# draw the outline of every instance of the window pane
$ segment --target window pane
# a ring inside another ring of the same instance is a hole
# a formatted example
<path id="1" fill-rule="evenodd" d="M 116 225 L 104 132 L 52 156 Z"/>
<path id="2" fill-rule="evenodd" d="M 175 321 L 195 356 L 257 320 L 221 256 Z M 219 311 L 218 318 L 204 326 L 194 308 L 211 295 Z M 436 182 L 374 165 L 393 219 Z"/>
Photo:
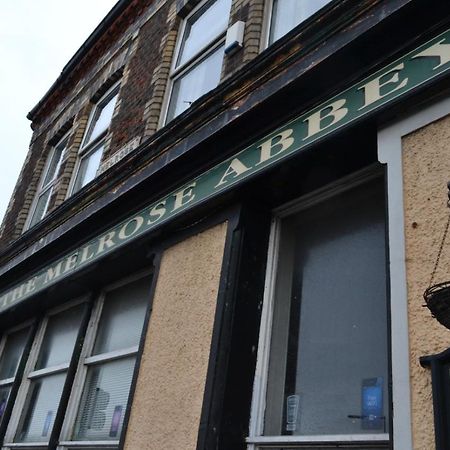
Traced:
<path id="1" fill-rule="evenodd" d="M 311 208 L 285 220 L 282 225 L 270 362 L 265 429 L 265 435 L 301 435 L 386 433 L 388 428 L 388 390 L 386 284 L 384 193 L 382 183 L 372 182 Z"/>
<path id="2" fill-rule="evenodd" d="M 95 178 L 98 170 L 103 152 L 103 144 L 93 151 L 82 158 L 81 160 L 73 190 L 75 192 L 83 187 Z"/>
<path id="3" fill-rule="evenodd" d="M 4 413 L 11 388 L 11 386 L 2 386 L 4 387 L 0 387 L 0 424 Z"/>
<path id="4" fill-rule="evenodd" d="M 120 436 L 135 363 L 135 358 L 127 358 L 122 360 L 114 361 L 103 365 L 89 367 L 86 382 L 75 427 L 74 440 L 118 440 Z"/>
<path id="5" fill-rule="evenodd" d="M 54 180 L 58 174 L 59 168 L 61 164 L 62 156 L 68 142 L 68 138 L 58 144 L 54 149 L 52 153 L 50 162 L 47 171 L 43 184 L 44 187 L 50 182 Z"/>
<path id="6" fill-rule="evenodd" d="M 40 352 L 35 369 L 41 369 L 58 365 L 64 363 L 68 363 L 71 357 L 81 321 L 82 317 L 83 305 L 79 305 L 64 312 L 50 317 L 45 331 L 45 335 L 41 347 Z"/>
<path id="7" fill-rule="evenodd" d="M 106 131 L 110 124 L 118 95 L 116 92 L 111 98 L 104 103 L 97 105 L 95 110 L 86 141 L 84 145 L 92 141 L 105 131 Z"/>
<path id="8" fill-rule="evenodd" d="M 330 447 L 331 446 L 325 447 L 306 447 L 302 446 L 302 447 L 297 446 L 281 447 L 261 447 L 261 450 L 296 450 L 294 449 L 303 450 L 330 450 L 334 449 L 345 450 L 374 450 L 375 447 L 361 447 L 359 446 L 355 447 L 354 445 L 350 446 L 346 446 L 341 444 L 339 447 L 334 446 Z M 384 449 L 388 450 L 390 445 L 384 445 L 380 444 L 375 448 L 380 449 Z"/>
<path id="9" fill-rule="evenodd" d="M 272 43 L 284 35 L 300 23 L 305 20 L 332 0 L 274 0 L 273 7 L 271 24 L 270 37 L 269 41 Z"/>
<path id="10" fill-rule="evenodd" d="M 150 278 L 146 277 L 138 281 L 131 283 L 120 288 L 107 293 L 101 317 L 93 354 L 97 354 L 104 353 L 120 349 L 125 349 L 138 345 L 140 338 L 144 321 L 149 298 Z"/>
<path id="11" fill-rule="evenodd" d="M 196 100 L 204 94 L 216 87 L 220 80 L 221 70 L 224 51 L 224 46 L 221 46 L 210 55 L 187 72 L 174 81 L 168 113 L 167 121 L 169 121 L 184 111 Z"/>
<path id="12" fill-rule="evenodd" d="M 185 63 L 227 29 L 229 14 L 231 6 L 231 0 L 217 0 L 212 3 L 209 3 L 196 14 L 191 17 L 187 22 L 183 37 L 183 42 L 178 62 L 177 67 Z"/>
<path id="13" fill-rule="evenodd" d="M 84 447 L 86 446 L 78 447 L 80 446 L 74 447 L 64 447 L 64 449 L 73 450 L 80 450 L 80 448 L 83 450 L 99 450 L 99 448 L 102 450 L 117 450 L 117 445 L 112 444 L 114 445 L 110 446 L 106 446 L 106 448 L 103 444 L 101 447 Z"/>
<path id="14" fill-rule="evenodd" d="M 49 440 L 65 380 L 65 373 L 61 373 L 36 380 L 31 382 L 28 400 L 25 406 L 24 411 L 23 421 L 15 438 L 15 442 L 45 442 Z"/>
<path id="15" fill-rule="evenodd" d="M 46 214 L 50 198 L 52 191 L 51 187 L 44 192 L 39 196 L 32 218 L 30 222 L 30 228 L 40 221 Z"/>
<path id="16" fill-rule="evenodd" d="M 26 328 L 11 334 L 7 336 L 5 347 L 0 359 L 0 380 L 10 378 L 15 376 L 18 365 L 22 356 L 23 350 L 25 346 L 28 333 L 28 329 Z"/>

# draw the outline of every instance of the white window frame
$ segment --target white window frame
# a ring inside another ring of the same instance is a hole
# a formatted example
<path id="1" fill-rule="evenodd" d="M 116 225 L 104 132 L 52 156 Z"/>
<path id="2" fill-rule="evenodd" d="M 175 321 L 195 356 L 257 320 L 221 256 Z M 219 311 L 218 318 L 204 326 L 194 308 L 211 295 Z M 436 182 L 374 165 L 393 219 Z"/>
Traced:
<path id="1" fill-rule="evenodd" d="M 64 419 L 59 438 L 58 449 L 93 448 L 117 450 L 120 442 L 120 435 L 117 440 L 93 441 L 70 441 L 74 429 L 89 367 L 99 364 L 131 357 L 135 357 L 135 363 L 133 374 L 136 369 L 136 361 L 143 333 L 145 333 L 145 320 L 142 328 L 139 343 L 129 348 L 125 348 L 97 355 L 91 356 L 93 350 L 98 331 L 105 299 L 110 292 L 134 282 L 144 279 L 148 280 L 149 294 L 153 270 L 146 269 L 105 287 L 95 299 L 85 332 L 83 346 L 78 360 L 76 364 L 76 372 L 71 387 L 71 391 L 66 408 Z M 22 380 L 14 404 L 14 409 L 9 419 L 2 450 L 18 449 L 22 450 L 47 448 L 49 442 L 13 442 L 20 426 L 24 408 L 28 398 L 32 381 L 44 376 L 65 372 L 69 369 L 75 346 L 68 358 L 68 362 L 42 369 L 33 370 L 40 354 L 50 317 L 82 304 L 88 304 L 90 296 L 83 296 L 48 311 L 38 325 L 23 373 L 19 374 L 14 378 L 3 380 L 2 385 L 12 384 L 19 375 Z M 32 325 L 31 320 L 8 330 L 0 339 L 0 356 L 5 345 L 6 335 Z M 127 405 L 122 413 L 126 415 Z M 129 395 L 128 402 L 132 401 Z M 122 433 L 126 432 L 124 427 Z"/>
<path id="2" fill-rule="evenodd" d="M 24 227 L 24 231 L 30 228 L 33 221 L 40 198 L 49 190 L 49 196 L 46 203 L 42 217 L 37 221 L 35 225 L 41 221 L 46 215 L 48 211 L 48 208 L 55 184 L 56 184 L 64 155 L 67 150 L 70 132 L 67 132 L 51 149 L 47 157 L 43 172 L 40 178 L 39 184 Z M 61 156 L 55 169 L 55 172 L 53 177 L 48 183 L 44 185 L 45 179 L 48 174 L 52 160 L 57 150 L 62 144 L 63 146 Z"/>
<path id="3" fill-rule="evenodd" d="M 205 59 L 214 53 L 214 51 L 222 45 L 225 45 L 226 35 L 228 29 L 228 25 L 223 31 L 210 42 L 200 49 L 190 58 L 178 67 L 177 64 L 183 46 L 184 36 L 189 20 L 203 8 L 204 8 L 210 3 L 212 4 L 214 0 L 203 0 L 184 18 L 179 29 L 178 37 L 173 56 L 170 70 L 168 83 L 162 109 L 162 113 L 160 119 L 159 127 L 162 127 L 178 116 L 176 116 L 169 120 L 168 117 L 169 109 L 175 82 L 188 72 L 201 63 Z M 224 57 L 222 60 L 222 68 L 223 66 Z M 196 101 L 195 99 L 192 103 Z"/>
<path id="4" fill-rule="evenodd" d="M 383 126 L 378 133 L 378 160 L 387 166 L 387 180 L 389 223 L 389 237 L 390 259 L 391 325 L 392 379 L 393 386 L 392 401 L 395 414 L 393 416 L 393 440 L 395 450 L 413 450 L 411 392 L 410 360 L 408 314 L 408 301 L 406 257 L 404 195 L 403 158 L 403 137 L 450 114 L 450 98 L 447 97 L 420 108 Z"/>
<path id="5" fill-rule="evenodd" d="M 265 5 L 264 11 L 263 28 L 262 26 L 263 31 L 261 40 L 260 51 L 264 50 L 282 38 L 282 36 L 278 39 L 271 43 L 270 40 L 271 29 L 273 10 L 275 0 L 268 0 Z M 323 5 L 320 9 L 297 24 L 296 27 L 303 23 L 311 17 L 319 13 L 323 9 L 328 5 Z M 329 3 L 331 3 L 336 0 L 330 0 Z M 308 1 L 316 1 L 314 0 L 305 0 Z M 286 34 L 292 30 L 289 30 Z"/>
<path id="6" fill-rule="evenodd" d="M 126 285 L 152 275 L 152 270 L 146 270 L 125 279 L 121 280 L 106 287 L 95 301 L 86 333 L 82 351 L 78 363 L 75 378 L 73 382 L 73 388 L 69 400 L 63 425 L 60 435 L 58 450 L 70 450 L 74 448 L 93 447 L 97 447 L 100 449 L 117 449 L 120 441 L 120 435 L 118 440 L 92 441 L 76 441 L 70 440 L 74 430 L 81 400 L 85 385 L 89 367 L 94 365 L 118 360 L 132 356 L 138 357 L 139 344 L 130 348 L 117 350 L 93 356 L 91 355 L 94 348 L 105 299 L 108 293 Z M 124 428 L 121 433 L 125 432 Z"/>
<path id="7" fill-rule="evenodd" d="M 110 128 L 111 122 L 110 122 L 105 130 L 92 140 L 89 139 L 92 131 L 92 126 L 95 126 L 95 122 L 97 115 L 112 98 L 117 95 L 117 99 L 114 106 L 111 121 L 114 118 L 118 101 L 120 92 L 120 80 L 107 90 L 107 91 L 94 105 L 91 111 L 84 135 L 79 150 L 75 167 L 68 191 L 67 198 L 85 187 L 83 186 L 76 191 L 75 188 L 81 165 L 83 160 L 91 155 L 100 147 L 104 144 Z M 97 170 L 97 175 L 101 165 L 101 161 Z"/>
<path id="8" fill-rule="evenodd" d="M 269 365 L 275 296 L 276 277 L 281 235 L 281 222 L 285 218 L 343 193 L 380 176 L 379 172 L 370 167 L 338 180 L 315 191 L 274 210 L 270 232 L 265 285 L 255 374 L 249 431 L 249 435 L 246 440 L 248 445 L 246 450 L 263 450 L 268 447 L 273 447 L 299 444 L 350 444 L 355 442 L 367 444 L 389 441 L 390 437 L 388 433 L 373 434 L 290 436 L 264 436 L 264 426 Z"/>
<path id="9" fill-rule="evenodd" d="M 49 320 L 53 316 L 86 302 L 87 297 L 80 297 L 61 306 L 54 308 L 47 312 L 40 324 L 35 336 L 22 377 L 21 383 L 5 435 L 2 449 L 19 448 L 23 450 L 34 447 L 45 448 L 49 444 L 45 442 L 13 442 L 17 433 L 29 392 L 32 381 L 43 376 L 60 373 L 68 370 L 74 349 L 73 348 L 67 363 L 38 370 L 34 370 L 42 345 Z M 18 415 L 13 413 L 19 411 Z"/>
<path id="10" fill-rule="evenodd" d="M 30 332 L 32 324 L 32 321 L 28 321 L 13 327 L 5 331 L 1 337 L 0 342 L 0 361 L 3 356 L 3 353 L 5 349 L 8 338 L 10 335 L 23 330 L 28 329 L 28 332 Z M 16 372 L 13 377 L 5 379 L 0 379 L 0 388 L 7 387 L 12 387 L 13 384 L 18 376 L 22 376 L 20 375 L 19 370 L 20 363 L 23 357 L 23 350 L 18 363 L 18 367 L 16 368 Z M 27 341 L 29 338 L 29 333 L 25 342 L 24 350 L 27 345 Z M 9 403 L 9 397 L 8 400 Z"/>

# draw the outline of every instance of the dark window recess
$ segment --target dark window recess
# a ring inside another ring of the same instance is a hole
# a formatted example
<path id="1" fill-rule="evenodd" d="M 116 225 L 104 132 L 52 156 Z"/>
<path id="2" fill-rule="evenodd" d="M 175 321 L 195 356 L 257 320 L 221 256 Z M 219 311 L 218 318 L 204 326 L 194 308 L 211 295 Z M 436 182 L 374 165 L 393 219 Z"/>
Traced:
<path id="1" fill-rule="evenodd" d="M 450 348 L 439 354 L 421 357 L 420 362 L 422 366 L 431 368 L 433 400 L 436 450 L 446 450 L 450 448 Z"/>

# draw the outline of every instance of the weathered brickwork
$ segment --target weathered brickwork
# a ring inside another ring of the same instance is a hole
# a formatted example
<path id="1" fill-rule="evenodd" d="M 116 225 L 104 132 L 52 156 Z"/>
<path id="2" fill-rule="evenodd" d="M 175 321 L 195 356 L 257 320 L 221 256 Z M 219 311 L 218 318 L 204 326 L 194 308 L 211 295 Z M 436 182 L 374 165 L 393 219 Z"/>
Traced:
<path id="1" fill-rule="evenodd" d="M 65 133 L 69 133 L 69 139 L 49 203 L 48 214 L 64 203 L 69 194 L 78 162 L 80 149 L 91 112 L 95 104 L 112 85 L 120 80 L 119 95 L 105 142 L 105 148 L 99 173 L 106 171 L 156 132 L 163 122 L 164 105 L 167 101 L 170 71 L 181 23 L 184 17 L 194 8 L 200 4 L 202 0 L 133 0 L 98 39 L 64 79 L 58 80 L 57 87 L 31 112 L 32 126 L 34 133 L 29 152 L 0 230 L 0 248 L 7 246 L 24 232 L 47 157 L 52 148 Z M 231 25 L 238 20 L 245 21 L 244 48 L 229 56 L 225 56 L 222 75 L 224 80 L 259 53 L 264 7 L 264 0 L 233 0 L 229 23 Z M 80 199 L 80 210 L 88 203 Z"/>
<path id="2" fill-rule="evenodd" d="M 90 105 L 86 105 L 84 109 L 80 111 L 73 124 L 73 131 L 70 136 L 67 148 L 63 156 L 60 170 L 53 194 L 53 204 L 50 205 L 51 211 L 62 203 L 65 199 L 67 195 L 69 186 L 76 164 L 78 152 L 81 145 L 82 140 L 88 121 Z"/>
<path id="3" fill-rule="evenodd" d="M 230 15 L 229 26 L 232 26 L 235 22 L 240 21 L 246 22 L 245 24 L 243 48 L 231 55 L 225 57 L 223 69 L 221 77 L 225 78 L 237 71 L 246 63 L 250 61 L 258 55 L 261 47 L 261 40 L 264 11 L 264 0 L 234 0 Z"/>
<path id="4" fill-rule="evenodd" d="M 167 32 L 164 34 L 160 44 L 159 51 L 160 57 L 155 68 L 154 68 L 150 92 L 150 100 L 146 103 L 143 119 L 145 126 L 144 138 L 153 134 L 158 128 L 161 119 L 162 107 L 169 81 L 170 70 L 173 56 L 174 54 L 180 21 L 176 13 L 176 4 L 172 3 L 168 12 L 166 22 Z"/>
<path id="5" fill-rule="evenodd" d="M 46 135 L 42 135 L 33 140 L 32 145 L 28 153 L 17 182 L 6 213 L 4 218 L 0 235 L 0 245 L 5 244 L 19 237 L 22 230 L 25 224 L 30 207 L 36 192 L 39 180 L 46 161 L 45 146 Z"/>
<path id="6" fill-rule="evenodd" d="M 265 0 L 249 0 L 248 20 L 246 26 L 244 36 L 244 53 L 243 60 L 245 64 L 255 58 L 260 52 L 264 20 Z"/>
<path id="7" fill-rule="evenodd" d="M 127 67 L 120 94 L 121 102 L 121 107 L 114 120 L 111 127 L 114 133 L 114 137 L 109 150 L 105 154 L 106 159 L 119 150 L 132 138 L 144 134 L 145 127 L 144 116 L 148 100 L 152 97 L 153 83 L 153 74 L 161 60 L 161 40 L 167 33 L 168 24 L 166 20 L 169 5 L 166 3 L 143 25 L 139 32 L 139 36 L 134 47 L 134 52 Z"/>

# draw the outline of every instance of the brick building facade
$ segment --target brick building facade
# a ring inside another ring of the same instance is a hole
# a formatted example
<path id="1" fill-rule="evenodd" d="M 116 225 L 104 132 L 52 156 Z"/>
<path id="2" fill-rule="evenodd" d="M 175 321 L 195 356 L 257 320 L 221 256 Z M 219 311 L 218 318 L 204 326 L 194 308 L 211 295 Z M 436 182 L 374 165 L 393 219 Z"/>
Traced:
<path id="1" fill-rule="evenodd" d="M 72 58 L 39 103 L 29 112 L 33 134 L 28 154 L 1 227 L 0 236 L 0 437 L 2 449 L 130 449 L 265 450 L 342 448 L 347 449 L 443 450 L 449 448 L 448 333 L 422 306 L 421 292 L 427 287 L 446 220 L 445 185 L 449 177 L 450 3 L 436 0 L 432 8 L 423 0 L 304 0 L 120 0 Z M 444 281 L 450 258 L 444 249 L 436 276 Z"/>

